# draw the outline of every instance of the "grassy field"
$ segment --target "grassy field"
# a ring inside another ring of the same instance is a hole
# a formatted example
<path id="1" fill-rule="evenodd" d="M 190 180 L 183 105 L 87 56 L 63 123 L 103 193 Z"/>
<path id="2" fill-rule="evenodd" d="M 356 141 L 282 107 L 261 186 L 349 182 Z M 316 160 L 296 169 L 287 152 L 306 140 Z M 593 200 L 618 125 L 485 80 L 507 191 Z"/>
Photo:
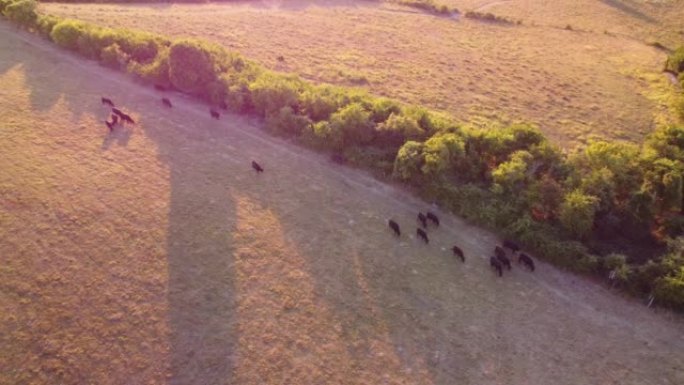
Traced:
<path id="1" fill-rule="evenodd" d="M 430 16 L 411 8 L 364 2 L 323 2 L 321 6 L 306 1 L 284 2 L 260 2 L 238 5 L 221 4 L 203 5 L 159 5 L 43 4 L 45 12 L 86 20 L 111 27 L 124 26 L 175 36 L 193 36 L 217 42 L 273 69 L 297 73 L 310 80 L 365 88 L 376 94 L 391 96 L 407 102 L 418 103 L 446 111 L 477 126 L 523 121 L 535 122 L 553 141 L 571 147 L 593 137 L 638 141 L 658 123 L 670 121 L 669 102 L 670 84 L 661 72 L 666 54 L 644 42 L 656 27 L 606 2 L 548 1 L 538 8 L 533 1 L 485 2 L 452 2 L 460 9 L 512 9 L 500 12 L 503 16 L 525 20 L 521 26 L 494 25 L 464 18 L 456 19 Z M 680 18 L 653 14 L 653 19 L 663 17 L 662 28 L 670 31 Z M 670 44 L 678 37 L 669 32 L 667 39 L 654 35 L 660 41 Z M 582 12 L 584 25 L 574 15 L 574 9 Z M 578 30 L 564 30 L 568 23 Z M 583 3 L 601 3 L 603 8 Z M 676 9 L 677 4 L 671 3 L 668 9 Z M 625 22 L 637 18 L 631 25 Z"/>
<path id="2" fill-rule="evenodd" d="M 516 267 L 502 279 L 495 278 L 486 261 L 497 238 L 442 212 L 442 227 L 428 231 L 432 242 L 425 246 L 412 237 L 415 211 L 426 209 L 425 204 L 360 172 L 330 165 L 319 156 L 262 134 L 248 121 L 227 114 L 221 121 L 211 120 L 205 107 L 173 94 L 174 110 L 164 109 L 153 89 L 137 86 L 122 76 L 67 54 L 33 36 L 25 35 L 0 22 L 0 235 L 0 383 L 5 384 L 499 384 L 681 384 L 684 380 L 684 329 L 680 317 L 650 311 L 635 301 L 621 299 L 599 286 L 540 263 L 534 274 Z M 108 112 L 98 99 L 107 94 L 139 123 L 109 134 L 103 122 Z M 388 216 L 397 219 L 406 233 L 398 240 L 385 227 Z M 464 265 L 447 250 L 455 242 L 462 246 L 468 258 Z M 259 160 L 267 171 L 257 176 L 249 166 L 250 159 Z"/>

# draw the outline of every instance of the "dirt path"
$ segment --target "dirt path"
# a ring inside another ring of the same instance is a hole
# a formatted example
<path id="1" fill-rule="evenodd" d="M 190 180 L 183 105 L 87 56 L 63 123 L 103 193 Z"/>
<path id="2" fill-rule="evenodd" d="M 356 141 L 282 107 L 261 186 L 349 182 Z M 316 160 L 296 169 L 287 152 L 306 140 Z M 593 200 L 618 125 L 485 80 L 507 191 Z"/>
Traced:
<path id="1" fill-rule="evenodd" d="M 169 269 L 162 291 L 149 298 L 137 295 L 146 289 L 144 280 L 119 300 L 134 310 L 116 318 L 116 325 L 140 329 L 132 315 L 148 315 L 144 324 L 160 328 L 163 338 L 139 342 L 127 332 L 108 342 L 98 359 L 73 361 L 78 373 L 64 378 L 46 368 L 47 358 L 19 361 L 9 370 L 5 355 L 0 359 L 0 382 L 16 383 L 20 373 L 37 373 L 33 383 L 82 383 L 113 366 L 120 370 L 98 379 L 98 383 L 247 384 L 282 383 L 431 384 L 684 384 L 684 326 L 680 317 L 650 311 L 636 301 L 623 299 L 596 285 L 542 263 L 534 274 L 515 267 L 501 279 L 495 279 L 486 262 L 497 237 L 433 207 L 441 215 L 442 225 L 429 231 L 431 242 L 426 247 L 413 237 L 415 212 L 428 206 L 394 187 L 376 181 L 361 172 L 332 165 L 323 157 L 269 136 L 238 116 L 225 115 L 219 123 L 210 119 L 206 106 L 172 93 L 173 110 L 162 109 L 156 91 L 135 84 L 125 77 L 70 55 L 37 38 L 19 33 L 0 22 L 0 77 L 25 67 L 28 87 L 17 94 L 40 94 L 48 83 L 62 91 L 50 105 L 67 104 L 74 127 L 53 127 L 38 138 L 23 142 L 15 130 L 0 131 L 0 140 L 35 151 L 55 147 L 59 156 L 60 141 L 84 144 L 73 154 L 79 161 L 63 165 L 60 156 L 52 157 L 57 169 L 73 168 L 83 173 L 86 185 L 99 183 L 94 167 L 104 158 L 122 175 L 136 182 L 119 193 L 140 188 L 140 198 L 130 200 L 125 226 L 132 226 L 149 211 L 160 213 L 169 224 L 138 230 L 136 237 L 166 245 L 163 257 L 155 262 Z M 125 107 L 140 123 L 122 140 L 105 139 L 98 97 L 104 93 Z M 65 343 L 79 336 L 100 343 L 102 336 L 77 322 L 49 325 L 36 339 L 36 348 L 48 337 Z M 124 345 L 136 351 L 167 345 L 147 357 L 166 368 L 154 374 L 120 362 L 130 351 L 116 348 Z M 31 334 L 31 326 L 3 318 L 0 328 L 8 352 L 29 349 L 15 331 Z M 107 253 L 102 285 L 138 274 L 114 263 L 129 255 L 113 249 Z M 40 223 L 0 222 L 0 232 L 13 233 Z M 405 233 L 397 241 L 385 226 L 388 216 L 397 219 Z M 465 265 L 453 259 L 448 249 L 454 243 L 461 245 L 468 258 Z M 51 248 L 57 260 L 61 244 L 35 242 L 38 254 Z M 169 174 L 158 181 L 147 171 L 159 162 Z M 74 209 L 90 207 L 85 190 L 74 197 Z M 9 299 L 0 304 L 12 309 L 30 308 L 32 303 Z M 249 167 L 249 159 L 258 159 L 267 171 L 256 177 Z M 29 187 L 40 182 L 25 175 L 13 175 Z M 10 102 L 13 90 L 0 90 L 0 101 Z M 52 194 L 67 194 L 72 187 L 66 183 Z M 118 207 L 111 204 L 98 215 L 107 216 Z M 4 292 L 22 292 L 11 285 L 0 286 Z M 71 317 L 78 319 L 84 308 L 75 306 Z M 0 206 L 3 215 L 13 216 L 9 206 Z M 11 252 L 11 248 L 0 239 L 0 251 Z M 11 266 L 18 253 L 1 262 Z M 93 290 L 86 294 L 97 300 L 100 291 Z M 23 130 L 45 130 L 40 124 Z M 104 194 L 97 197 L 105 203 L 111 198 Z M 65 285 L 65 295 L 75 288 Z M 57 210 L 46 203 L 43 210 Z M 23 112 L 26 117 L 40 112 Z"/>

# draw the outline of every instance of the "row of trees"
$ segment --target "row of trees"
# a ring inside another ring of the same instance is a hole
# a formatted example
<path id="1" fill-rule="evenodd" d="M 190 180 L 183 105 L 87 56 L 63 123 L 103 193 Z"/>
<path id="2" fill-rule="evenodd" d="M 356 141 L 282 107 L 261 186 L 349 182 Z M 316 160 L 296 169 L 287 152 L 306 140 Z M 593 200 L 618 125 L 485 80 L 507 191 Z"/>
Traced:
<path id="1" fill-rule="evenodd" d="M 664 127 L 657 130 L 640 146 L 626 143 L 597 141 L 567 154 L 549 142 L 536 127 L 520 124 L 498 129 L 482 130 L 466 128 L 446 115 L 386 98 L 373 97 L 362 91 L 307 83 L 296 76 L 274 73 L 218 46 L 195 40 L 173 40 L 146 33 L 103 28 L 82 22 L 36 14 L 33 0 L 0 0 L 0 10 L 9 18 L 39 33 L 65 48 L 112 67 L 127 71 L 150 83 L 162 84 L 218 105 L 226 104 L 236 112 L 252 114 L 263 118 L 267 129 L 274 134 L 294 138 L 304 145 L 323 151 L 342 153 L 354 164 L 374 170 L 379 174 L 404 181 L 426 197 L 437 201 L 463 216 L 518 240 L 539 256 L 572 270 L 605 275 L 611 270 L 625 288 L 638 293 L 653 293 L 660 303 L 684 309 L 684 240 L 678 238 L 684 230 L 684 127 Z"/>

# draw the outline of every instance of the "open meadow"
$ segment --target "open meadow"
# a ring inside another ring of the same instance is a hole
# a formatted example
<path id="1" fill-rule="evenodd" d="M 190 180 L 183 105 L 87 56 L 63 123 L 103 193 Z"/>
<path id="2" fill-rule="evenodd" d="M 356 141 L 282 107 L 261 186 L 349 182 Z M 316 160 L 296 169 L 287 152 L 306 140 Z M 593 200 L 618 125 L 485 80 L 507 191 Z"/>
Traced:
<path id="1" fill-rule="evenodd" d="M 169 92 L 174 108 L 163 108 L 159 91 L 133 83 L 130 78 L 73 56 L 0 20 L 0 347 L 0 384 L 478 384 L 610 384 L 684 384 L 684 326 L 680 316 L 652 311 L 634 299 L 625 299 L 599 285 L 539 262 L 534 274 L 516 266 L 498 279 L 488 267 L 488 257 L 498 240 L 493 235 L 353 169 L 333 165 L 323 157 L 260 132 L 252 121 L 231 114 L 213 121 L 206 106 Z M 415 240 L 415 212 L 429 208 L 441 215 L 441 227 L 429 229 L 429 246 Z M 99 102 L 106 95 L 138 122 L 109 132 L 103 123 L 110 110 Z M 405 231 L 398 240 L 386 226 L 392 216 Z M 466 263 L 453 258 L 449 249 L 455 242 L 465 250 Z M 267 170 L 258 175 L 249 167 L 254 158 Z M 150 14 L 178 7 L 150 7 Z"/>
<path id="2" fill-rule="evenodd" d="M 476 9 L 523 21 L 522 25 L 493 24 L 462 17 L 436 17 L 411 8 L 382 3 L 359 1 L 292 1 L 197 5 L 175 4 L 104 5 L 100 4 L 42 4 L 40 8 L 51 14 L 79 19 L 106 26 L 133 28 L 175 37 L 188 36 L 216 42 L 274 70 L 299 74 L 308 80 L 366 88 L 373 94 L 388 96 L 446 111 L 478 128 L 520 121 L 534 122 L 552 140 L 567 147 L 583 143 L 590 137 L 639 141 L 659 123 L 672 121 L 669 103 L 672 86 L 662 72 L 667 53 L 645 43 L 657 41 L 672 47 L 679 40 L 684 1 L 674 1 L 645 5 L 637 11 L 618 6 L 616 1 L 446 1 L 462 10 Z"/>

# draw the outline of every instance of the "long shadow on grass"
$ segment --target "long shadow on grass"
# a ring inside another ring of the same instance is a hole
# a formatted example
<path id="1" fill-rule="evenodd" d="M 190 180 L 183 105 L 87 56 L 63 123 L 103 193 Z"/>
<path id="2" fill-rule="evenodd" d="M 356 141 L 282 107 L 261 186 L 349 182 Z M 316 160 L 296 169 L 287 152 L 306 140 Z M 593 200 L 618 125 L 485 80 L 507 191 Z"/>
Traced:
<path id="1" fill-rule="evenodd" d="M 654 23 L 658 21 L 655 19 L 635 8 L 631 6 L 624 1 L 618 0 L 599 0 L 603 3 L 609 6 L 619 10 L 633 17 L 649 23 Z"/>
<path id="2" fill-rule="evenodd" d="M 154 116 L 144 116 L 145 131 L 157 143 L 162 160 L 166 162 L 170 171 L 170 199 L 167 236 L 168 292 L 168 320 L 170 331 L 170 377 L 167 384 L 181 385 L 232 384 L 236 335 L 235 327 L 233 255 L 234 244 L 231 231 L 237 223 L 234 204 L 228 192 L 230 185 L 221 155 L 223 148 L 214 144 L 208 131 L 211 127 L 197 127 L 197 119 L 174 109 L 165 114 L 164 120 L 154 120 Z M 158 103 L 145 103 L 146 108 L 159 108 Z M 195 132 L 183 131 L 186 126 L 196 127 Z M 207 123 L 212 124 L 207 113 Z"/>
<path id="3" fill-rule="evenodd" d="M 20 55 L 6 55 L 0 54 L 0 75 L 12 69 L 18 69 L 22 72 L 25 82 L 30 93 L 29 97 L 33 111 L 45 111 L 49 110 L 62 99 L 75 119 L 79 119 L 83 114 L 89 112 L 91 105 L 85 104 L 79 99 L 84 89 L 89 89 L 85 85 L 89 78 L 85 77 L 69 79 L 68 83 L 61 78 L 65 68 L 72 64 L 52 55 L 46 57 L 43 52 L 32 49 L 30 44 L 20 39 L 27 38 L 38 41 L 38 38 L 30 35 L 4 20 L 0 20 L 0 33 L 6 33 L 10 35 L 16 31 L 19 38 L 8 38 L 0 40 L 0 53 L 18 51 Z M 99 96 L 93 94 L 93 103 L 99 103 Z M 20 61 L 16 60 L 21 57 Z"/>

